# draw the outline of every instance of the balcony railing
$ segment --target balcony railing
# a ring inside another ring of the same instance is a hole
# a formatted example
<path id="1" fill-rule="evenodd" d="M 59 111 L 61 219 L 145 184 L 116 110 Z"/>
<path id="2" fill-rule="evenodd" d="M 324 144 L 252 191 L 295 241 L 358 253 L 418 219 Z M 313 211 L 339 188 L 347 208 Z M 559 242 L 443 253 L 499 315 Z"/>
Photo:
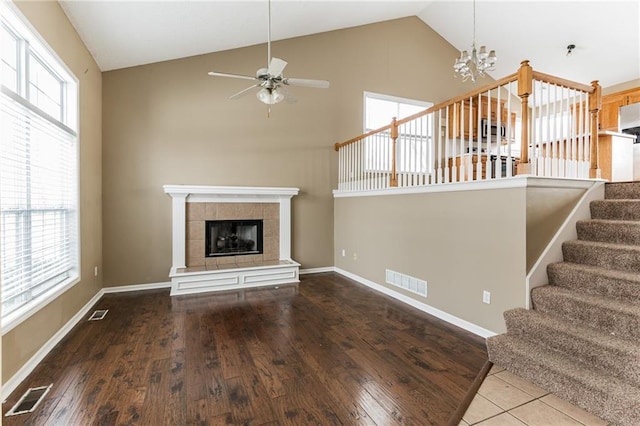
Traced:
<path id="1" fill-rule="evenodd" d="M 583 178 L 598 178 L 600 173 L 598 158 L 598 113 L 601 102 L 600 87 L 596 81 L 586 85 L 534 71 L 526 60 L 517 72 L 472 92 L 439 104 L 411 116 L 400 119 L 395 118 L 387 125 L 334 146 L 339 155 L 338 191 L 345 192 L 377 190 L 392 187 L 412 187 L 509 178 L 521 174 L 537 176 Z"/>

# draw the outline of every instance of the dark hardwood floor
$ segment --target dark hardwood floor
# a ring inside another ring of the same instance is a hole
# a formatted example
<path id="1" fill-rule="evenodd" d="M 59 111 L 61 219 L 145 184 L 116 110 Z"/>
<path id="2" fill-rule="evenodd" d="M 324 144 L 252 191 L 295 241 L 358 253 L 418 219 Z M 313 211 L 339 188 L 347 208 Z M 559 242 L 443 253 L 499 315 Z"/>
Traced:
<path id="1" fill-rule="evenodd" d="M 170 298 L 168 290 L 106 295 L 94 309 L 110 309 L 104 321 L 81 321 L 3 404 L 3 413 L 9 410 L 28 387 L 54 384 L 52 389 L 35 412 L 2 419 L 5 425 L 317 425 L 353 424 L 382 425 L 445 425 L 487 359 L 484 340 L 334 273 L 329 273 L 303 276 L 300 285 Z"/>

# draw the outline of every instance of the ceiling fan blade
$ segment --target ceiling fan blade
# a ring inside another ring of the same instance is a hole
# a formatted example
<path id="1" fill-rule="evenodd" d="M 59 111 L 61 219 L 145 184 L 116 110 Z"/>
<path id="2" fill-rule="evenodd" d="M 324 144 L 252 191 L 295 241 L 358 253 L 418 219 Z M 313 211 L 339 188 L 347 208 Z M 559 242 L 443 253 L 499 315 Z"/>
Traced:
<path id="1" fill-rule="evenodd" d="M 271 59 L 268 69 L 268 74 L 272 76 L 277 77 L 281 76 L 283 71 L 287 64 L 287 62 L 281 59 L 275 57 Z"/>
<path id="2" fill-rule="evenodd" d="M 255 84 L 241 91 L 230 96 L 229 99 L 233 99 L 233 100 L 237 99 L 241 97 L 247 93 L 251 90 L 255 88 L 260 86 L 260 84 Z"/>
<path id="3" fill-rule="evenodd" d="M 290 104 L 296 103 L 298 99 L 285 87 L 281 85 L 279 86 L 278 86 L 277 90 L 284 95 L 284 101 Z"/>
<path id="4" fill-rule="evenodd" d="M 282 81 L 285 85 L 299 86 L 317 88 L 329 88 L 329 81 L 323 80 L 302 79 L 296 78 L 287 78 Z"/>
<path id="5" fill-rule="evenodd" d="M 256 77 L 243 75 L 237 74 L 226 73 L 214 72 L 208 72 L 208 75 L 213 76 L 227 77 L 244 79 L 251 80 L 257 80 Z"/>

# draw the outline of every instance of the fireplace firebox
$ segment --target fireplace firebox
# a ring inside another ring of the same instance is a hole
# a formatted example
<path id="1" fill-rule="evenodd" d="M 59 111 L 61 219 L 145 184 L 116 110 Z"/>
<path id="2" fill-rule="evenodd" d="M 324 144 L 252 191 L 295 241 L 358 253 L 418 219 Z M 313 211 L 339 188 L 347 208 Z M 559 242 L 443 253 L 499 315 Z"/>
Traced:
<path id="1" fill-rule="evenodd" d="M 205 257 L 214 257 L 263 254 L 263 220 L 215 220 L 205 222 Z"/>

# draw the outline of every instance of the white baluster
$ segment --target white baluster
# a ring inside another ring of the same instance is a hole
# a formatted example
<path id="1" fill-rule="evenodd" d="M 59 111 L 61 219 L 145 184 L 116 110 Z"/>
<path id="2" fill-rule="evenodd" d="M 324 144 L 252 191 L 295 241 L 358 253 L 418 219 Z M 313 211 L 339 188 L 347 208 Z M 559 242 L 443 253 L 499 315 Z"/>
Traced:
<path id="1" fill-rule="evenodd" d="M 558 110 L 558 85 L 554 83 L 554 91 L 553 114 L 553 138 L 554 142 L 552 170 L 552 177 L 559 177 L 558 166 L 559 158 L 558 154 L 559 150 L 559 140 L 561 136 L 559 133 L 559 129 Z"/>
<path id="2" fill-rule="evenodd" d="M 497 108 L 496 117 L 497 115 L 497 130 L 498 128 L 496 139 L 496 159 L 493 167 L 495 171 L 494 174 L 495 178 L 498 179 L 502 178 L 502 161 L 501 154 L 502 132 L 502 115 L 503 109 L 501 101 L 501 91 L 502 87 L 498 87 L 497 90 L 496 102 Z"/>
<path id="3" fill-rule="evenodd" d="M 457 179 L 457 172 L 458 172 L 455 159 L 456 155 L 456 149 L 457 145 L 455 139 L 450 141 L 450 130 L 449 126 L 450 120 L 450 113 L 454 114 L 454 110 L 450 112 L 450 108 L 445 109 L 445 143 L 453 145 L 452 146 L 451 161 L 452 165 L 451 172 L 451 181 L 456 183 Z M 439 122 L 437 131 L 440 133 L 442 128 L 441 122 Z M 449 159 L 446 159 L 447 163 L 449 162 Z"/>
<path id="4" fill-rule="evenodd" d="M 427 155 L 427 151 L 425 143 L 424 134 L 425 127 L 426 121 L 425 121 L 427 116 L 422 116 L 416 123 L 416 137 L 418 148 L 419 155 L 416 161 L 417 168 L 416 169 L 418 178 L 417 179 L 417 185 L 422 187 L 424 180 L 424 169 L 423 165 Z"/>
<path id="5" fill-rule="evenodd" d="M 485 179 L 490 180 L 492 175 L 491 154 L 491 143 L 492 137 L 490 129 L 493 123 L 491 121 L 491 91 L 488 89 L 486 99 L 487 97 L 487 122 L 489 129 L 487 137 L 486 146 Z M 478 141 L 481 148 L 482 142 L 481 121 L 479 117 L 478 124 Z M 480 118 L 482 115 L 481 111 L 479 116 Z M 481 161 L 478 165 L 481 166 Z M 482 150 L 480 147 L 480 153 Z"/>
<path id="6" fill-rule="evenodd" d="M 375 189 L 375 169 L 373 165 L 375 149 L 375 135 L 371 135 L 367 140 L 365 155 L 366 158 L 365 165 L 368 171 L 368 188 L 371 190 Z"/>
<path id="7" fill-rule="evenodd" d="M 356 143 L 352 143 L 354 144 L 350 144 L 349 148 L 350 154 L 349 152 L 350 158 L 350 187 L 351 191 L 355 191 L 356 189 L 356 155 L 355 157 L 356 150 L 355 152 Z"/>
<path id="8" fill-rule="evenodd" d="M 459 112 L 460 116 L 460 120 L 456 124 L 459 128 L 457 134 L 460 139 L 460 172 L 458 180 L 461 182 L 467 180 L 467 159 L 469 156 L 464 156 L 465 150 L 465 146 L 467 142 L 464 136 L 464 121 L 466 117 L 464 115 L 464 99 L 460 103 L 460 108 Z M 471 108 L 468 109 L 471 111 Z"/>
<path id="9" fill-rule="evenodd" d="M 419 158 L 418 155 L 416 131 L 418 121 L 414 120 L 406 124 L 410 133 L 409 133 L 408 137 L 410 141 L 410 145 L 411 157 L 408 162 L 409 162 L 409 169 L 410 175 L 409 182 L 409 186 L 417 186 L 417 172 L 416 165 Z"/>
<path id="10" fill-rule="evenodd" d="M 578 130 L 577 141 L 578 147 L 577 158 L 577 171 L 578 177 L 581 177 L 581 171 L 584 153 L 583 133 L 584 127 L 584 120 L 583 113 L 584 107 L 583 107 L 585 99 L 584 98 L 582 90 L 580 93 L 580 99 L 578 107 L 577 117 L 578 121 Z"/>
<path id="11" fill-rule="evenodd" d="M 558 177 L 566 177 L 564 167 L 565 145 L 567 141 L 564 128 L 565 124 L 564 116 L 565 111 L 564 107 L 565 103 L 565 89 L 562 85 L 560 88 L 560 102 L 559 125 L 559 142 L 558 165 Z"/>
<path id="12" fill-rule="evenodd" d="M 363 158 L 364 140 L 358 141 L 357 154 L 358 179 L 358 190 L 361 191 L 364 189 L 364 175 Z"/>
<path id="13" fill-rule="evenodd" d="M 380 189 L 380 182 L 379 182 L 381 178 L 380 173 L 380 169 L 379 165 L 380 161 L 380 141 L 379 134 L 375 134 L 373 137 L 374 145 L 374 160 L 372 166 L 374 173 L 374 189 Z"/>
<path id="14" fill-rule="evenodd" d="M 547 87 L 546 95 L 547 93 L 546 113 L 545 117 L 547 124 L 547 132 L 546 132 L 544 149 L 542 154 L 544 157 L 545 162 L 544 169 L 544 176 L 548 176 L 552 175 L 547 171 L 551 170 L 551 165 L 550 152 L 552 148 L 551 129 L 551 125 L 549 113 L 550 104 L 551 100 L 550 95 L 551 90 L 548 84 L 544 83 Z M 542 109 L 541 112 L 542 115 Z"/>
<path id="15" fill-rule="evenodd" d="M 348 145 L 343 148 L 345 152 L 344 157 L 345 155 L 345 190 L 348 191 L 350 190 L 349 174 L 350 162 L 349 153 L 349 149 L 350 145 Z"/>
<path id="16" fill-rule="evenodd" d="M 482 176 L 481 149 L 481 131 L 480 127 L 481 119 L 481 107 L 482 109 L 481 100 L 481 96 L 482 95 L 478 94 L 477 105 L 477 118 L 476 141 L 473 142 L 476 144 L 477 150 L 475 169 L 475 180 L 482 180 Z M 470 127 L 470 137 L 472 141 L 472 127 Z"/>
<path id="17" fill-rule="evenodd" d="M 343 149 L 341 146 L 338 151 L 338 191 L 342 191 L 343 190 L 342 185 L 343 187 Z"/>
<path id="18" fill-rule="evenodd" d="M 438 146 L 444 146 L 444 156 L 442 157 L 444 162 L 444 182 L 447 183 L 451 182 L 450 175 L 451 172 L 449 166 L 450 149 L 448 143 L 443 139 L 441 130 L 439 128 L 436 135 L 434 135 L 434 139 L 437 139 Z M 442 113 L 441 108 L 438 112 L 438 123 L 441 123 Z"/>
<path id="19" fill-rule="evenodd" d="M 511 105 L 512 93 L 511 87 L 513 86 L 511 82 L 506 85 L 507 91 L 507 130 L 506 134 L 507 140 L 507 148 L 506 171 L 506 177 L 512 177 L 513 173 L 512 150 L 512 143 L 511 136 L 516 129 L 512 129 L 512 119 L 511 121 L 512 113 L 512 109 Z"/>

